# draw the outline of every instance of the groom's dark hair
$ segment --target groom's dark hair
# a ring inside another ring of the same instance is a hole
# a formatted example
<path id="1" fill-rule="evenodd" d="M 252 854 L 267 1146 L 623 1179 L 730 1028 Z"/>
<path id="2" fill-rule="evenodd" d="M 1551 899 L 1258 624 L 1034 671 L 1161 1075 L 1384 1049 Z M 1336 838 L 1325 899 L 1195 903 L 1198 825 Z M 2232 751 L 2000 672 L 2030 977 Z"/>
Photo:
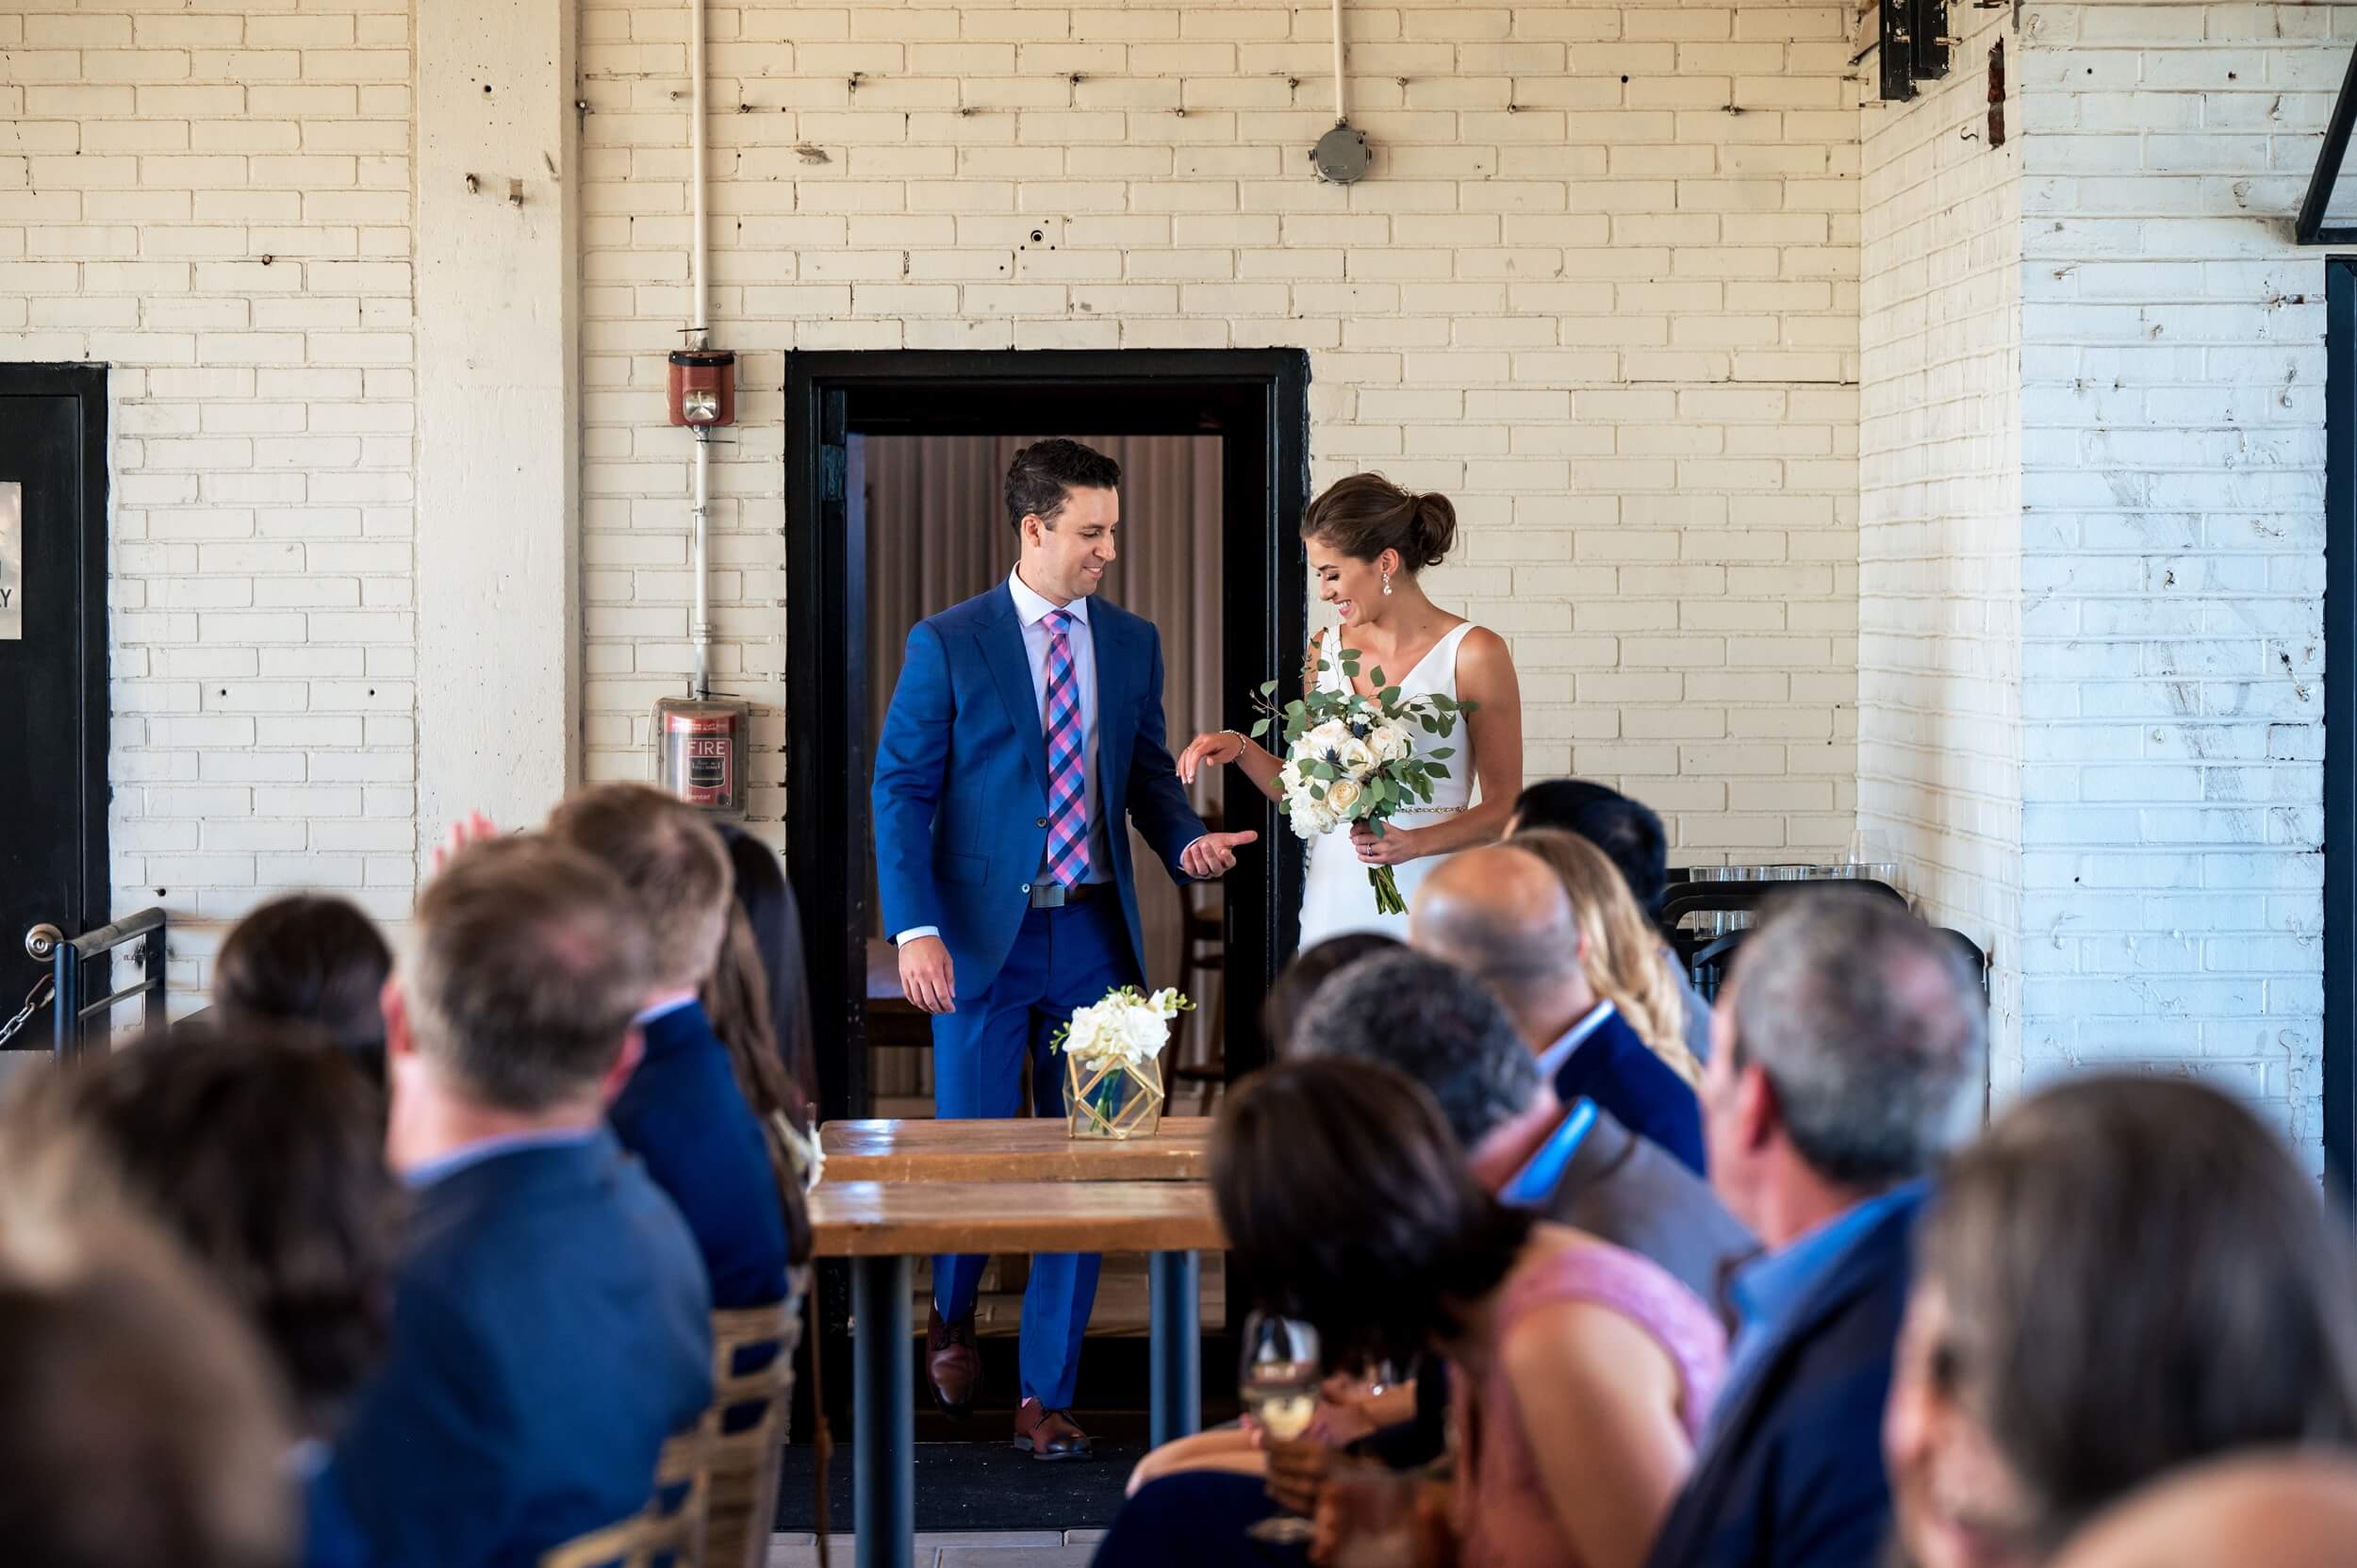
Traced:
<path id="1" fill-rule="evenodd" d="M 1010 526 L 1019 530 L 1023 517 L 1033 514 L 1052 524 L 1074 488 L 1116 488 L 1121 477 L 1120 465 L 1113 459 L 1078 441 L 1058 437 L 1033 443 L 1016 451 L 1005 479 L 1004 495 Z"/>

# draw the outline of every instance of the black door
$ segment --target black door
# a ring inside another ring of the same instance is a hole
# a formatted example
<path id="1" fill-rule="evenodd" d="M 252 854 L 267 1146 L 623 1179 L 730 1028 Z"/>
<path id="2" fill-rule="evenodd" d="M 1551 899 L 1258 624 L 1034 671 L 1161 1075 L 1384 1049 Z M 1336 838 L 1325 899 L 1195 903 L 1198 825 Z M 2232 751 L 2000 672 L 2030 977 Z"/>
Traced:
<path id="1" fill-rule="evenodd" d="M 103 367 L 0 365 L 0 1024 L 10 1018 L 48 968 L 26 955 L 28 928 L 46 922 L 71 938 L 108 921 L 107 786 L 108 705 L 106 659 L 106 372 Z M 8 1044 L 15 1048 L 47 1048 L 53 1040 L 51 1012 L 45 1007 Z M 104 986 L 103 965 L 93 965 L 89 979 Z"/>
<path id="2" fill-rule="evenodd" d="M 1307 355 L 1294 350 L 900 351 L 799 353 L 788 356 L 786 459 L 788 621 L 787 859 L 805 922 L 814 1017 L 818 1020 L 820 1105 L 826 1118 L 871 1114 L 865 1035 L 869 761 L 865 742 L 865 531 L 849 526 L 853 451 L 861 436 L 1092 431 L 1107 434 L 1219 436 L 1223 443 L 1224 664 L 1230 672 L 1297 669 L 1308 619 L 1297 520 L 1308 499 Z M 1266 1060 L 1256 1021 L 1261 1000 L 1295 942 L 1302 863 L 1270 804 L 1249 791 L 1228 796 L 1227 828 L 1256 828 L 1263 849 L 1225 887 L 1225 1064 L 1232 1080 Z M 1228 723 L 1249 727 L 1248 675 L 1235 681 Z"/>

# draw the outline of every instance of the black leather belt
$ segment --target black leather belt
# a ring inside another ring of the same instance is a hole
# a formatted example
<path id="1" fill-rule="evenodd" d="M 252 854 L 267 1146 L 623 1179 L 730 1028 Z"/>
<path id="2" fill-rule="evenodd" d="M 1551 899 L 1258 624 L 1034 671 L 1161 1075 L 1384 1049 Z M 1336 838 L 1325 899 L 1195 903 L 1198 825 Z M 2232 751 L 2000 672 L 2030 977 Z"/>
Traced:
<path id="1" fill-rule="evenodd" d="M 1083 883 L 1071 886 L 1049 883 L 1032 883 L 1029 890 L 1029 907 L 1036 909 L 1047 909 L 1085 903 L 1100 896 L 1107 883 Z"/>

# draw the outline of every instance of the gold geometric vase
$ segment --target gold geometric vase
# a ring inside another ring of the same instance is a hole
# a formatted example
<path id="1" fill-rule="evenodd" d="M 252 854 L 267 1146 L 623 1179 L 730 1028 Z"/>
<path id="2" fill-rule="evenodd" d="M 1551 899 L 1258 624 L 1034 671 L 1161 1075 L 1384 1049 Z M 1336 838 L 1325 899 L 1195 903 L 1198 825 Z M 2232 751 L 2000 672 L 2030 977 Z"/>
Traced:
<path id="1" fill-rule="evenodd" d="M 1100 1068 L 1088 1067 L 1067 1053 L 1065 1092 L 1069 1134 L 1072 1138 L 1105 1138 L 1120 1140 L 1152 1135 L 1158 1130 L 1164 1096 L 1160 1055 L 1133 1066 L 1116 1062 Z"/>

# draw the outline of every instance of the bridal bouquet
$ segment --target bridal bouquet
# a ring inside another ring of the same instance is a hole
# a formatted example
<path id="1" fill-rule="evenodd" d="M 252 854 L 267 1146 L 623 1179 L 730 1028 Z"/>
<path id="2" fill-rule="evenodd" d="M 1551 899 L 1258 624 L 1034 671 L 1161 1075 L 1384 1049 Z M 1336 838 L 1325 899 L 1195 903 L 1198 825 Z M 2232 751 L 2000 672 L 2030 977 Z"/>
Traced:
<path id="1" fill-rule="evenodd" d="M 1258 738 L 1281 722 L 1286 759 L 1277 780 L 1283 794 L 1281 806 L 1296 834 L 1306 839 L 1362 821 L 1379 838 L 1393 813 L 1432 800 L 1434 780 L 1450 776 L 1443 763 L 1456 750 L 1446 745 L 1417 752 L 1411 732 L 1417 728 L 1441 740 L 1452 735 L 1459 717 L 1475 707 L 1438 694 L 1405 698 L 1377 667 L 1369 675 L 1378 691 L 1370 699 L 1354 688 L 1361 659 L 1354 650 L 1338 649 L 1334 654 L 1345 678 L 1343 691 L 1318 688 L 1279 707 L 1275 701 L 1276 682 L 1262 684 L 1258 705 L 1267 714 L 1252 729 Z M 1392 866 L 1368 868 L 1379 914 L 1406 912 Z M 1320 652 L 1319 673 L 1330 668 L 1327 655 Z"/>
<path id="2" fill-rule="evenodd" d="M 1072 1136 L 1122 1138 L 1154 1131 L 1164 1095 L 1159 1058 L 1168 1039 L 1171 1021 L 1195 1004 L 1176 989 L 1162 988 L 1148 995 L 1133 984 L 1116 988 L 1096 1002 L 1078 1008 L 1050 1039 L 1050 1048 L 1065 1053 L 1067 1114 Z"/>

